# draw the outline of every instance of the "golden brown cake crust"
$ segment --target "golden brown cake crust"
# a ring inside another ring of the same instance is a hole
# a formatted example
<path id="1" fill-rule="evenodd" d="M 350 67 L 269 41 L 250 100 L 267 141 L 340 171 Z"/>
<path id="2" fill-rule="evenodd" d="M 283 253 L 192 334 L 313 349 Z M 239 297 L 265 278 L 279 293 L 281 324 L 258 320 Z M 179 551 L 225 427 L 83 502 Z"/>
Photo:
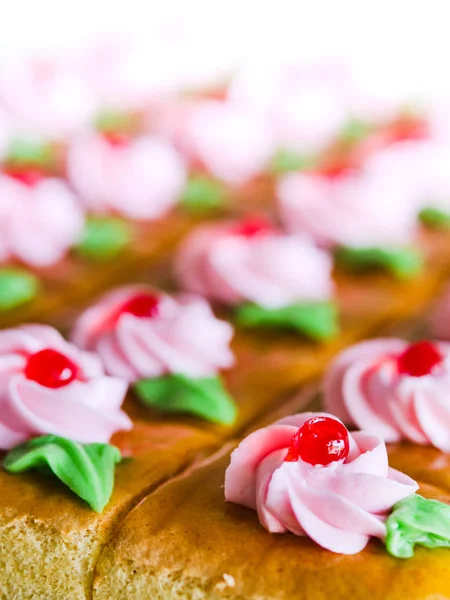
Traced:
<path id="1" fill-rule="evenodd" d="M 391 557 L 380 542 L 373 540 L 363 552 L 353 556 L 338 555 L 322 549 L 307 538 L 286 534 L 269 534 L 259 523 L 256 512 L 236 505 L 225 503 L 223 490 L 224 472 L 229 460 L 229 451 L 222 451 L 218 457 L 187 476 L 180 477 L 157 490 L 130 513 L 100 555 L 94 579 L 94 599 L 129 598 L 135 600 L 186 600 L 190 599 L 269 600 L 299 599 L 306 600 L 368 600 L 420 600 L 450 597 L 450 550 L 417 550 L 414 558 L 405 561 Z M 424 486 L 420 493 L 448 501 L 450 497 L 440 490 Z"/>
<path id="2" fill-rule="evenodd" d="M 18 600 L 22 598 L 69 599 L 82 599 L 89 595 L 93 566 L 102 545 L 106 542 L 115 523 L 137 502 L 156 487 L 185 468 L 197 458 L 202 456 L 218 444 L 213 435 L 187 426 L 166 424 L 137 423 L 134 432 L 121 434 L 115 441 L 126 454 L 134 454 L 136 458 L 125 461 L 117 467 L 115 487 L 112 498 L 102 514 L 97 514 L 55 479 L 34 473 L 12 475 L 0 470 L 0 483 L 2 491 L 0 498 L 0 594 L 4 598 Z"/>

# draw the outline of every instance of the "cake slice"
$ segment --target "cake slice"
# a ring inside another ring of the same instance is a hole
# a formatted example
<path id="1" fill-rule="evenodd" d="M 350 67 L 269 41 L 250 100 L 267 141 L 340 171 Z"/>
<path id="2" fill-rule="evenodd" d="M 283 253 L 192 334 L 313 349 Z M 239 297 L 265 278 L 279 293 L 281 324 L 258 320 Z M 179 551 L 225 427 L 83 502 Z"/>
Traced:
<path id="1" fill-rule="evenodd" d="M 450 593 L 450 549 L 417 549 L 414 558 L 407 561 L 390 556 L 378 541 L 373 541 L 360 553 L 349 556 L 335 554 L 316 545 L 310 539 L 293 535 L 268 533 L 260 524 L 255 511 L 233 504 L 225 503 L 223 484 L 231 445 L 193 471 L 168 483 L 149 496 L 128 515 L 101 553 L 97 563 L 93 583 L 93 599 L 131 598 L 135 600 L 206 599 L 246 600 L 304 598 L 309 600 L 344 599 L 350 594 L 357 600 L 396 600 L 401 597 L 413 600 L 435 597 L 447 597 Z M 448 491 L 422 484 L 419 493 L 446 502 L 450 501 Z"/>

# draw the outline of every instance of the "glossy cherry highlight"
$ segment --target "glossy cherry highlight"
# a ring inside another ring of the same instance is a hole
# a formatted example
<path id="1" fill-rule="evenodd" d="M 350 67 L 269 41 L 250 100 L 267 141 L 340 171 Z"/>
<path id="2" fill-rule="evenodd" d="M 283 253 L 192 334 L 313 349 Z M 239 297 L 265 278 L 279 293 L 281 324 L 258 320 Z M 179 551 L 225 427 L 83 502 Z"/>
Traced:
<path id="1" fill-rule="evenodd" d="M 410 345 L 403 353 L 396 357 L 397 367 L 399 373 L 416 377 L 421 377 L 430 374 L 436 366 L 443 362 L 443 356 L 435 345 L 428 341 L 421 341 Z"/>
<path id="2" fill-rule="evenodd" d="M 79 377 L 79 369 L 77 365 L 64 355 L 53 349 L 47 348 L 29 356 L 24 372 L 27 379 L 34 381 L 43 386 L 54 389 L 66 386 Z"/>
<path id="3" fill-rule="evenodd" d="M 131 140 L 131 136 L 125 132 L 115 131 L 106 131 L 102 133 L 103 138 L 112 146 L 119 148 L 128 146 Z"/>
<path id="4" fill-rule="evenodd" d="M 234 227 L 232 231 L 233 234 L 249 238 L 251 238 L 262 235 L 267 234 L 273 231 L 273 227 L 268 221 L 263 218 L 259 217 L 250 217 L 243 220 Z"/>
<path id="5" fill-rule="evenodd" d="M 298 430 L 293 436 L 285 461 L 293 462 L 299 459 L 313 465 L 328 465 L 333 462 L 345 459 L 349 453 L 349 435 L 345 426 L 340 422 L 333 418 L 324 416 L 316 416 L 304 422 Z"/>
<path id="6" fill-rule="evenodd" d="M 144 293 L 139 293 L 130 298 L 120 309 L 120 314 L 128 313 L 140 318 L 153 318 L 157 316 L 159 312 L 159 297 L 153 294 L 142 292 Z"/>

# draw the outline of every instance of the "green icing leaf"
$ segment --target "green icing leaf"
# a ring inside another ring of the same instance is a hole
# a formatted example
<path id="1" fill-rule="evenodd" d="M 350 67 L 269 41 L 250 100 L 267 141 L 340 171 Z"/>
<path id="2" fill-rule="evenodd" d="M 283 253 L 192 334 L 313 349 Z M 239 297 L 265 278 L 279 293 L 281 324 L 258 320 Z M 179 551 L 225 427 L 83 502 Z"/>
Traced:
<path id="1" fill-rule="evenodd" d="M 135 123 L 135 116 L 128 113 L 116 110 L 111 110 L 107 109 L 100 112 L 95 119 L 94 125 L 98 132 L 117 132 L 128 131 L 134 127 Z"/>
<path id="2" fill-rule="evenodd" d="M 442 211 L 438 209 L 430 207 L 425 208 L 419 213 L 419 217 L 422 223 L 429 227 L 434 228 L 450 228 L 450 213 Z"/>
<path id="3" fill-rule="evenodd" d="M 97 218 L 91 218 L 87 221 L 82 239 L 77 248 L 79 253 L 89 258 L 93 258 L 101 260 L 105 260 L 113 258 L 119 255 L 130 242 L 132 234 L 130 225 L 122 220 L 115 218 L 95 217 Z"/>
<path id="4" fill-rule="evenodd" d="M 31 301 L 37 294 L 39 290 L 39 280 L 29 272 L 14 268 L 4 268 L 0 270 L 0 311 L 7 311 L 27 303 Z"/>
<path id="5" fill-rule="evenodd" d="M 301 171 L 314 167 L 316 162 L 315 158 L 309 155 L 305 155 L 288 149 L 281 149 L 276 152 L 271 161 L 270 166 L 270 171 L 275 174 L 282 174 L 294 171 Z"/>
<path id="6" fill-rule="evenodd" d="M 418 274 L 421 270 L 423 266 L 423 258 L 419 251 L 413 248 L 371 247 L 366 247 L 358 248 L 341 246 L 335 252 L 335 257 L 338 263 L 352 270 L 358 271 L 375 268 L 381 268 L 386 270 L 399 278 L 403 279 L 412 277 Z"/>
<path id="7" fill-rule="evenodd" d="M 373 130 L 373 126 L 366 122 L 356 118 L 352 118 L 346 123 L 338 136 L 340 141 L 346 143 L 351 144 L 356 143 L 362 140 L 368 136 Z"/>
<path id="8" fill-rule="evenodd" d="M 294 329 L 315 340 L 325 340 L 335 335 L 338 331 L 337 314 L 336 306 L 331 302 L 311 302 L 270 309 L 252 303 L 240 305 L 236 311 L 236 320 L 239 325 L 250 327 L 270 327 Z"/>
<path id="9" fill-rule="evenodd" d="M 53 166 L 54 162 L 54 156 L 52 148 L 50 144 L 34 140 L 29 140 L 17 138 L 13 140 L 8 149 L 4 162 L 9 165 L 31 165 L 47 169 Z"/>
<path id="10" fill-rule="evenodd" d="M 409 558 L 413 556 L 415 544 L 429 548 L 450 547 L 450 506 L 435 500 L 428 500 L 417 494 L 413 494 L 397 503 L 394 507 L 393 511 L 386 521 L 387 532 L 386 543 L 386 549 L 392 555 L 399 558 Z"/>
<path id="11" fill-rule="evenodd" d="M 193 379 L 181 374 L 171 374 L 155 378 L 140 380 L 134 385 L 136 392 L 144 404 L 165 412 L 177 412 L 188 413 L 212 422 L 228 425 L 235 421 L 237 409 L 234 402 L 224 388 L 222 383 L 218 377 Z"/>
<path id="12" fill-rule="evenodd" d="M 201 212 L 219 208 L 225 205 L 227 197 L 226 189 L 224 185 L 208 176 L 202 175 L 197 175 L 191 177 L 188 181 L 181 198 L 181 205 L 190 211 L 195 212 Z"/>
<path id="13" fill-rule="evenodd" d="M 35 469 L 40 471 L 51 472 L 78 496 L 88 503 L 97 512 L 101 512 L 108 502 L 111 496 L 114 484 L 114 477 L 115 465 L 121 461 L 120 451 L 114 446 L 100 443 L 82 444 L 65 438 L 52 435 L 48 435 L 33 439 L 11 450 L 4 459 L 4 468 L 11 473 L 19 473 Z"/>

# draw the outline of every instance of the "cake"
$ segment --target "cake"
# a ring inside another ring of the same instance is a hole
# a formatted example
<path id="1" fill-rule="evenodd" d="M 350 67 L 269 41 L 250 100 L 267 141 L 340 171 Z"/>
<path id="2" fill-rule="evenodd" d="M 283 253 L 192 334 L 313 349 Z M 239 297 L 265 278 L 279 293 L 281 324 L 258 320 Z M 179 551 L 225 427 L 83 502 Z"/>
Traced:
<path id="1" fill-rule="evenodd" d="M 435 332 L 447 339 L 448 292 L 436 303 L 450 276 L 445 138 L 432 130 L 433 116 L 404 109 L 402 105 L 358 113 L 361 98 L 340 70 L 290 68 L 262 75 L 244 70 L 218 90 L 156 89 L 129 58 L 143 55 L 125 52 L 46 66 L 44 81 L 34 81 L 36 65 L 24 62 L 0 81 L 0 446 L 2 453 L 0 516 L 0 595 L 6 599 L 191 599 L 373 598 L 424 600 L 450 597 L 450 509 L 448 380 L 448 343 L 427 340 Z M 56 101 L 64 90 L 79 90 L 73 107 L 60 107 Z"/>

